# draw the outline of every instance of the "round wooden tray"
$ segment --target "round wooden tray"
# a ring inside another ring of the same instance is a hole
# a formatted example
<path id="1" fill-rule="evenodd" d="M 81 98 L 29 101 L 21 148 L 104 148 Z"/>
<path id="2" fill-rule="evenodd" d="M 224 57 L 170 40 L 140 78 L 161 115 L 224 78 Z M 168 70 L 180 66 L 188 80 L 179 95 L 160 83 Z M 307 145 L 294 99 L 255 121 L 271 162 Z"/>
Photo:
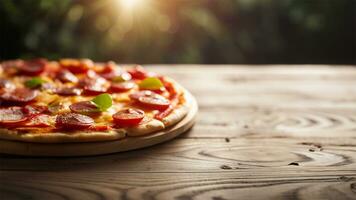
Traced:
<path id="1" fill-rule="evenodd" d="M 161 143 L 172 139 L 185 132 L 193 126 L 198 109 L 197 103 L 194 97 L 188 92 L 186 92 L 187 98 L 189 101 L 190 108 L 188 114 L 177 124 L 162 131 L 147 135 L 148 136 L 130 137 L 124 139 L 111 141 L 99 142 L 71 143 L 55 143 L 51 144 L 47 143 L 35 143 L 6 140 L 0 140 L 0 153 L 27 156 L 85 156 L 106 154 L 126 151 L 138 149 Z"/>

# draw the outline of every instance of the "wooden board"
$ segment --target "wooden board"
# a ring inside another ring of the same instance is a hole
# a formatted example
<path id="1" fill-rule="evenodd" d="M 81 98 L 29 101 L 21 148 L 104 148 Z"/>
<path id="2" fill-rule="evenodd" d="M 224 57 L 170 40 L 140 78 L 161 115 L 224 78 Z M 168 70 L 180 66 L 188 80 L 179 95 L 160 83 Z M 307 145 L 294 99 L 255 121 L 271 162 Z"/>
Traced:
<path id="1" fill-rule="evenodd" d="M 356 199 L 356 66 L 306 65 L 287 66 L 283 65 L 262 65 L 258 66 L 236 65 L 165 65 L 152 67 L 150 71 L 156 71 L 174 78 L 195 96 L 199 104 L 199 110 L 194 127 L 174 140 L 147 148 L 114 154 L 84 157 L 48 157 L 44 158 L 0 155 L 0 199 L 84 199 L 88 200 L 105 199 L 195 200 L 274 199 Z"/>
<path id="2" fill-rule="evenodd" d="M 194 97 L 187 91 L 185 91 L 187 103 L 190 106 L 188 114 L 177 124 L 164 130 L 144 136 L 133 137 L 129 137 L 119 140 L 100 142 L 70 143 L 58 143 L 54 144 L 46 143 L 35 143 L 6 140 L 0 140 L 0 153 L 9 154 L 28 156 L 85 156 L 106 154 L 126 151 L 138 149 L 161 143 L 172 139 L 185 132 L 193 126 L 198 110 L 198 106 Z"/>

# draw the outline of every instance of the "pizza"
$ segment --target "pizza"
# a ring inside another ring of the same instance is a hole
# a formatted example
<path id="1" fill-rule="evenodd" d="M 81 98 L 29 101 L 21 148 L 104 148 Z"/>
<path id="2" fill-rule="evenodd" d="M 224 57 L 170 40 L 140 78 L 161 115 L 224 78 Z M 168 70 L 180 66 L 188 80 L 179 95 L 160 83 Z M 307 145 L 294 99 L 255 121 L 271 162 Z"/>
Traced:
<path id="1" fill-rule="evenodd" d="M 61 59 L 57 61 L 51 61 L 41 58 L 30 60 L 10 60 L 1 62 L 0 67 L 0 139 L 29 142 L 48 143 L 85 142 L 118 140 L 127 137 L 138 137 L 166 129 L 176 124 L 185 117 L 189 110 L 189 102 L 186 97 L 186 90 L 171 78 L 148 71 L 138 65 L 119 65 L 111 61 L 99 63 L 86 59 Z"/>

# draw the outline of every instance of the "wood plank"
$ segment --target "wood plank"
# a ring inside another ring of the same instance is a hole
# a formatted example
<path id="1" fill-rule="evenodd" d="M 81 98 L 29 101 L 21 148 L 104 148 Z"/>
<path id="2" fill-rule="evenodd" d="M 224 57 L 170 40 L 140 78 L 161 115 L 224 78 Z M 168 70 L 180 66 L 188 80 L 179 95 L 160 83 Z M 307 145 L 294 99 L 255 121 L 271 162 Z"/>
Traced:
<path id="1" fill-rule="evenodd" d="M 253 199 L 355 199 L 356 178 L 355 149 L 356 144 L 337 144 L 344 141 L 317 139 L 311 144 L 309 140 L 293 139 L 233 139 L 228 142 L 222 139 L 203 139 L 198 140 L 192 139 L 180 139 L 155 147 L 122 154 L 114 154 L 106 156 L 56 159 L 52 158 L 42 159 L 37 158 L 27 159 L 16 157 L 1 157 L 0 193 L 4 199 L 95 199 L 220 199 Z M 296 162 L 300 165 L 289 165 Z"/>
<path id="2" fill-rule="evenodd" d="M 282 108 L 238 107 L 200 107 L 200 109 L 196 124 L 190 134 L 183 135 L 183 137 L 259 137 L 263 138 L 270 137 L 298 137 L 302 138 L 323 137 L 331 137 L 344 138 L 351 137 L 355 138 L 356 126 L 356 109 L 314 109 Z"/>
<path id="3" fill-rule="evenodd" d="M 225 165 L 232 168 L 231 170 L 239 171 L 248 169 L 252 171 L 261 168 L 273 169 L 282 171 L 300 169 L 288 164 L 295 162 L 298 163 L 300 168 L 304 170 L 314 170 L 318 171 L 333 170 L 350 170 L 356 173 L 356 140 L 346 140 L 342 138 L 315 138 L 311 139 L 289 138 L 277 138 L 273 139 L 267 138 L 249 138 L 245 139 L 239 138 L 234 138 L 229 140 L 223 139 L 200 138 L 198 139 L 190 138 L 192 139 L 178 139 L 150 148 L 119 154 L 113 154 L 104 156 L 86 157 L 62 158 L 28 158 L 9 156 L 0 156 L 0 169 L 3 171 L 19 171 L 23 170 L 32 171 L 76 171 L 80 173 L 84 173 L 90 171 L 99 171 L 116 173 L 119 172 L 218 172 L 225 171 L 222 166 Z"/>
<path id="4" fill-rule="evenodd" d="M 327 172 L 315 174 L 310 173 L 302 175 L 300 173 L 271 171 L 255 172 L 244 172 L 206 173 L 117 173 L 114 177 L 112 173 L 100 173 L 96 172 L 88 173 L 80 173 L 62 172 L 58 173 L 38 172 L 25 173 L 21 172 L 10 172 L 0 180 L 1 187 L 0 190 L 3 199 L 84 199 L 88 200 L 95 199 L 151 199 L 149 200 L 158 199 L 166 200 L 207 199 L 355 199 L 356 178 L 355 174 L 351 174 L 343 171 Z"/>

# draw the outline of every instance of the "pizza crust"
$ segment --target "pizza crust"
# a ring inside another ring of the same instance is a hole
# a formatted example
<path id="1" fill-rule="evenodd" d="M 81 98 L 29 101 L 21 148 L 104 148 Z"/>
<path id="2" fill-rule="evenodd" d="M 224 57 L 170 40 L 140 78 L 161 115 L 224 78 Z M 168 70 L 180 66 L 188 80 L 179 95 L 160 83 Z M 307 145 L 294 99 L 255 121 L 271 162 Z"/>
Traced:
<path id="1" fill-rule="evenodd" d="M 183 104 L 174 109 L 169 115 L 162 119 L 162 121 L 166 128 L 171 126 L 177 123 L 183 119 L 187 114 L 189 110 L 189 107 L 185 104 Z"/>
<path id="2" fill-rule="evenodd" d="M 111 131 L 105 132 L 77 132 L 71 133 L 61 132 L 39 133 L 24 133 L 17 131 L 0 128 L 0 139 L 15 140 L 27 142 L 48 143 L 57 143 L 80 142 L 90 142 L 99 141 L 116 140 L 124 138 L 126 135 L 126 129 L 116 129 Z"/>
<path id="3" fill-rule="evenodd" d="M 190 108 L 192 105 L 192 99 L 188 98 L 190 97 L 188 95 L 187 97 L 188 91 L 186 90 L 179 84 L 174 80 L 170 78 L 167 77 L 166 80 L 167 80 L 173 84 L 176 90 L 181 92 L 183 95 L 184 99 L 183 103 L 178 105 L 169 115 L 162 119 L 162 121 L 165 126 L 165 128 L 169 127 L 177 123 L 183 119 L 187 114 L 188 113 Z"/>
<path id="4" fill-rule="evenodd" d="M 151 120 L 146 123 L 142 124 L 141 124 L 138 126 L 131 128 L 127 129 L 127 135 L 130 136 L 140 136 L 149 134 L 157 131 L 162 130 L 166 127 L 165 126 L 161 121 L 154 119 Z"/>

